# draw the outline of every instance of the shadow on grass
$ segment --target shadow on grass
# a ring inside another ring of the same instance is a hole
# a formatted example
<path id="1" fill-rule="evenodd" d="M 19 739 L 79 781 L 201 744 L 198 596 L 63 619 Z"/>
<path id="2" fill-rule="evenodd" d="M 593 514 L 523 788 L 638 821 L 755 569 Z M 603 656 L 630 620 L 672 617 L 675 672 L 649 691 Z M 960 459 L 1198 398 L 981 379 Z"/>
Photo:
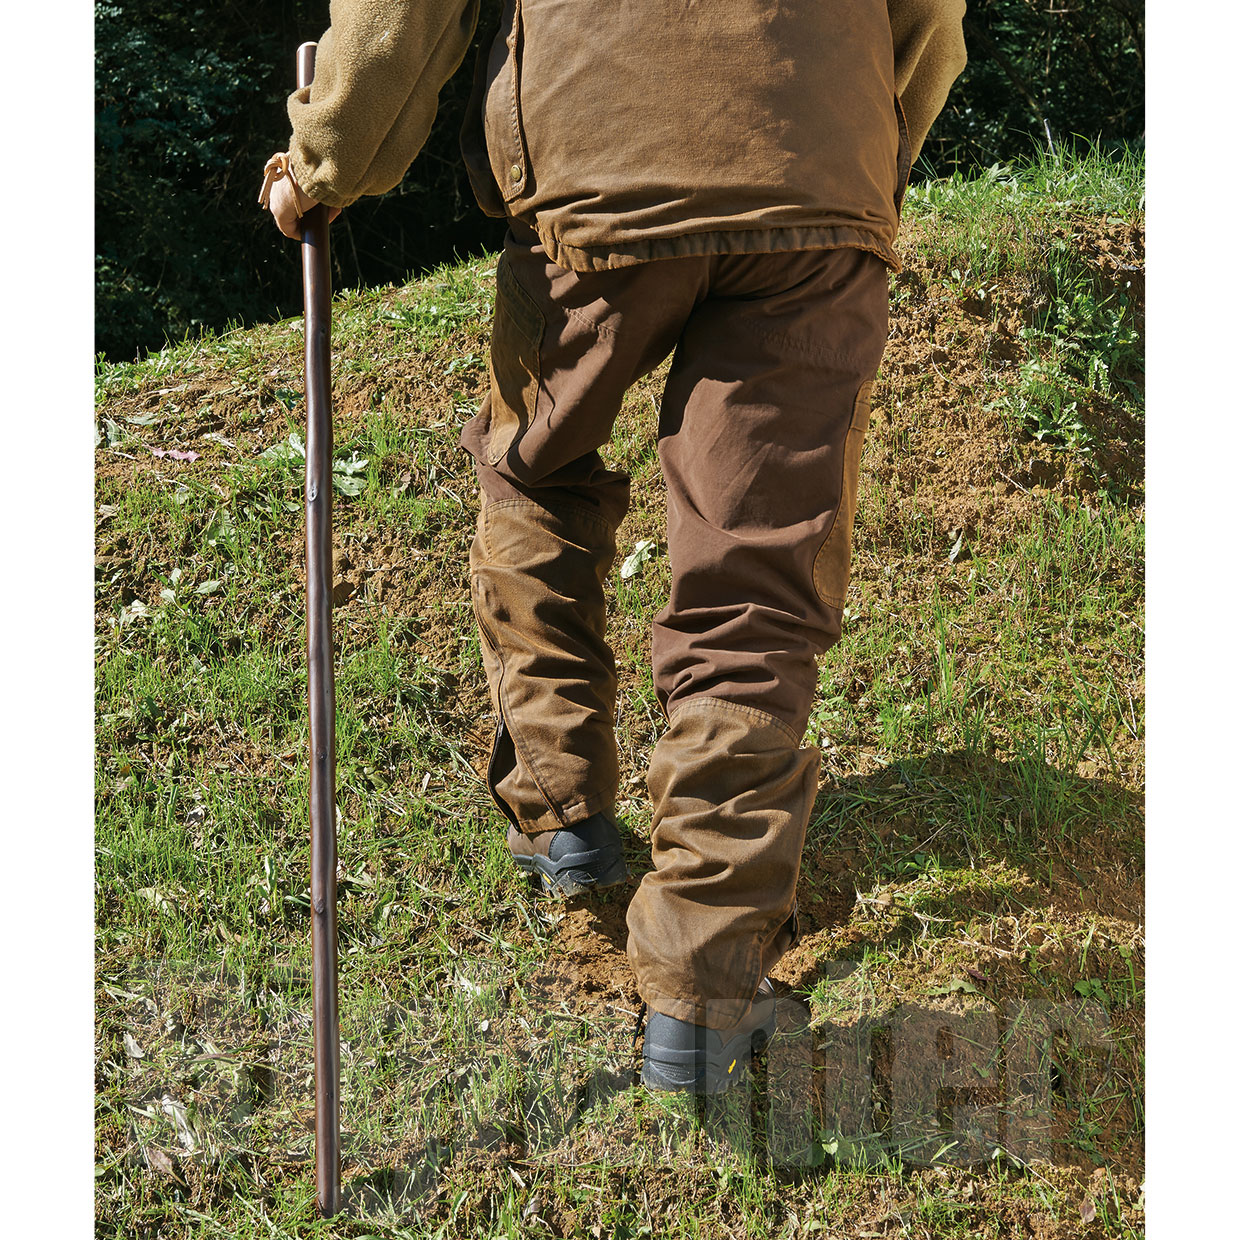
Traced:
<path id="1" fill-rule="evenodd" d="M 1143 798 L 1114 781 L 1067 772 L 1035 756 L 1002 761 L 962 750 L 905 757 L 871 774 L 841 780 L 821 790 L 812 813 L 803 856 L 800 892 L 803 933 L 849 929 L 845 959 L 809 961 L 789 983 L 796 989 L 810 989 L 820 981 L 844 975 L 868 950 L 891 949 L 920 936 L 932 922 L 1010 912 L 1035 916 L 1071 908 L 1139 920 L 1143 826 Z M 907 903 L 899 899 L 904 890 L 916 893 Z M 884 909 L 905 916 L 880 917 Z"/>

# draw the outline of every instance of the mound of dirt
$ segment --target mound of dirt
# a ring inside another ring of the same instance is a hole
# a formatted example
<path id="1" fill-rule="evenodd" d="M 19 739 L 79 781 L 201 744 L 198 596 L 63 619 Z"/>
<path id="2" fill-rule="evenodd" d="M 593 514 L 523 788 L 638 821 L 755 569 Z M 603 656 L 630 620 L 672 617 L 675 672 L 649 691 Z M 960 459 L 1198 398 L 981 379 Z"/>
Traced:
<path id="1" fill-rule="evenodd" d="M 992 550 L 1025 528 L 1051 492 L 1074 501 L 1106 488 L 1130 501 L 1140 496 L 1144 474 L 1144 428 L 1117 402 L 1093 394 L 1081 415 L 1096 445 L 1084 458 L 1026 436 L 1016 438 L 996 396 L 1030 354 L 1030 343 L 1021 333 L 1036 323 L 1047 302 L 1037 279 L 1008 277 L 986 288 L 984 297 L 954 284 L 922 257 L 917 234 L 927 226 L 913 224 L 904 237 L 905 268 L 896 278 L 889 345 L 874 393 L 875 431 L 867 440 L 863 471 L 917 503 L 942 535 L 962 536 L 965 544 Z M 1049 232 L 1072 246 L 1096 277 L 1100 298 L 1123 293 L 1134 309 L 1136 327 L 1144 346 L 1144 226 L 1084 216 Z"/>

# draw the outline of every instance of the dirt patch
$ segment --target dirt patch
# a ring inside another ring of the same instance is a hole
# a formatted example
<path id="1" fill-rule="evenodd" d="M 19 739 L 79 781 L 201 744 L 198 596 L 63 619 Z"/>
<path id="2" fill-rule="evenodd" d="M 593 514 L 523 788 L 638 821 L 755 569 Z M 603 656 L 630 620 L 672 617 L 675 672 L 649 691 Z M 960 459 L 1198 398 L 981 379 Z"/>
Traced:
<path id="1" fill-rule="evenodd" d="M 563 903 L 552 950 L 545 966 L 531 981 L 535 993 L 543 996 L 548 1003 L 586 1017 L 631 1012 L 635 1023 L 642 1003 L 626 955 L 627 927 L 625 919 L 628 903 L 638 881 L 634 880 L 609 892 L 606 897 L 588 902 L 574 900 Z"/>
<path id="2" fill-rule="evenodd" d="M 874 432 L 867 440 L 863 472 L 897 492 L 902 504 L 916 504 L 942 535 L 962 536 L 967 545 L 990 551 L 1026 527 L 1051 493 L 1081 499 L 1107 483 L 1130 498 L 1141 490 L 1144 468 L 1144 430 L 1117 403 L 1092 395 L 1081 415 L 1095 435 L 1097 447 L 1086 461 L 1028 437 L 1016 443 L 995 396 L 1031 352 L 1021 333 L 1046 305 L 1046 295 L 1035 279 L 1011 277 L 991 285 L 984 301 L 967 288 L 954 286 L 919 256 L 916 225 L 904 237 L 905 268 L 896 279 L 889 346 L 874 394 Z M 1144 226 L 1086 218 L 1055 228 L 1052 233 L 1074 248 L 1109 295 L 1121 287 L 1137 311 L 1137 329 L 1144 342 Z"/>

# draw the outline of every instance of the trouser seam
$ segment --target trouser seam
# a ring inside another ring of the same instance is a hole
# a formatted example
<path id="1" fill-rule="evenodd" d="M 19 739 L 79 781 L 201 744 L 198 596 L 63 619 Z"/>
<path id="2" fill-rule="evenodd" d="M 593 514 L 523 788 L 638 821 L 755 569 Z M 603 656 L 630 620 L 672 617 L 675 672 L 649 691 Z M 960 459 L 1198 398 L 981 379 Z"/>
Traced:
<path id="1" fill-rule="evenodd" d="M 480 610 L 475 600 L 475 617 L 482 635 L 494 654 L 500 669 L 496 690 L 502 720 L 507 724 L 513 747 L 514 761 L 524 761 L 533 782 L 545 804 L 558 821 L 563 821 L 548 795 L 537 767 L 533 760 L 524 756 L 518 743 L 516 731 L 512 727 L 512 714 L 506 691 L 507 667 L 503 652 L 487 625 L 483 622 Z"/>
<path id="2" fill-rule="evenodd" d="M 546 512 L 567 522 L 573 517 L 580 517 L 610 535 L 614 535 L 616 527 L 597 511 L 586 505 L 567 501 L 559 501 L 552 503 L 526 498 L 511 498 L 486 502 L 485 498 L 480 510 L 486 513 L 493 513 L 502 509 L 530 507 Z M 489 558 L 492 554 L 488 539 L 486 547 Z"/>
<path id="3" fill-rule="evenodd" d="M 606 335 L 613 338 L 618 338 L 618 334 L 613 327 L 595 321 L 582 311 L 572 307 L 560 307 L 566 316 L 602 335 Z"/>
<path id="4" fill-rule="evenodd" d="M 705 696 L 686 700 L 673 706 L 668 715 L 669 724 L 673 724 L 677 715 L 683 711 L 696 710 L 706 711 L 717 708 L 729 710 L 756 720 L 761 723 L 776 726 L 783 735 L 787 736 L 793 745 L 800 747 L 801 738 L 790 725 L 776 716 L 758 708 L 735 702 L 728 699 Z"/>
<path id="5" fill-rule="evenodd" d="M 526 834 L 536 834 L 556 826 L 570 826 L 596 813 L 613 810 L 618 788 L 601 788 L 562 802 L 548 794 L 549 784 L 530 746 L 523 743 L 508 694 L 509 664 L 502 644 L 496 639 L 483 615 L 482 601 L 484 592 L 477 583 L 483 573 L 474 571 L 471 592 L 475 619 L 483 639 L 493 654 L 499 668 L 495 691 L 498 707 L 512 744 L 514 762 L 524 767 L 554 823 L 551 827 L 543 825 L 546 815 L 529 818 L 512 809 L 519 829 Z M 479 531 L 486 560 L 495 565 L 496 559 L 489 535 L 491 524 L 489 516 L 506 509 L 537 509 L 569 524 L 576 518 L 600 531 L 609 539 L 614 538 L 615 529 L 603 516 L 584 505 L 568 501 L 552 505 L 526 498 L 511 498 L 483 504 L 479 517 Z"/>

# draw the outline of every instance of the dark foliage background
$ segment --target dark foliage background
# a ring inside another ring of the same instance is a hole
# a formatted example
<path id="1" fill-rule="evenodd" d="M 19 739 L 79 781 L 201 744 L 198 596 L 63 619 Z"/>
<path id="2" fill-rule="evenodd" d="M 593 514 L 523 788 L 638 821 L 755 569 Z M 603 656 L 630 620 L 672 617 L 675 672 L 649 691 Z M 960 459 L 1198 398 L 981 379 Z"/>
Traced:
<path id="1" fill-rule="evenodd" d="M 1144 140 L 1144 7 L 1140 0 L 969 0 L 963 29 L 970 58 L 925 146 L 923 174 L 930 168 L 940 175 L 957 167 L 984 166 L 1047 146 L 1048 139 L 1057 148 L 1083 139 L 1107 145 L 1138 144 Z"/>
<path id="2" fill-rule="evenodd" d="M 201 329 L 294 314 L 300 309 L 300 273 L 292 243 L 282 239 L 255 202 L 265 158 L 288 143 L 284 99 L 292 87 L 295 46 L 322 33 L 328 23 L 328 0 L 218 0 L 213 4 L 173 4 L 168 0 L 122 0 L 96 4 L 96 348 L 116 361 Z M 1056 147 L 1081 139 L 1111 144 L 1144 140 L 1144 9 L 1136 0 L 971 0 L 964 27 L 971 61 L 927 143 L 917 176 L 1012 159 L 1053 141 Z M 469 93 L 475 49 L 496 27 L 500 0 L 485 0 L 475 47 L 441 96 L 440 112 L 428 144 L 397 191 L 355 204 L 332 229 L 336 287 L 401 281 L 413 272 L 502 242 L 503 226 L 477 210 L 457 153 L 457 137 Z"/>

